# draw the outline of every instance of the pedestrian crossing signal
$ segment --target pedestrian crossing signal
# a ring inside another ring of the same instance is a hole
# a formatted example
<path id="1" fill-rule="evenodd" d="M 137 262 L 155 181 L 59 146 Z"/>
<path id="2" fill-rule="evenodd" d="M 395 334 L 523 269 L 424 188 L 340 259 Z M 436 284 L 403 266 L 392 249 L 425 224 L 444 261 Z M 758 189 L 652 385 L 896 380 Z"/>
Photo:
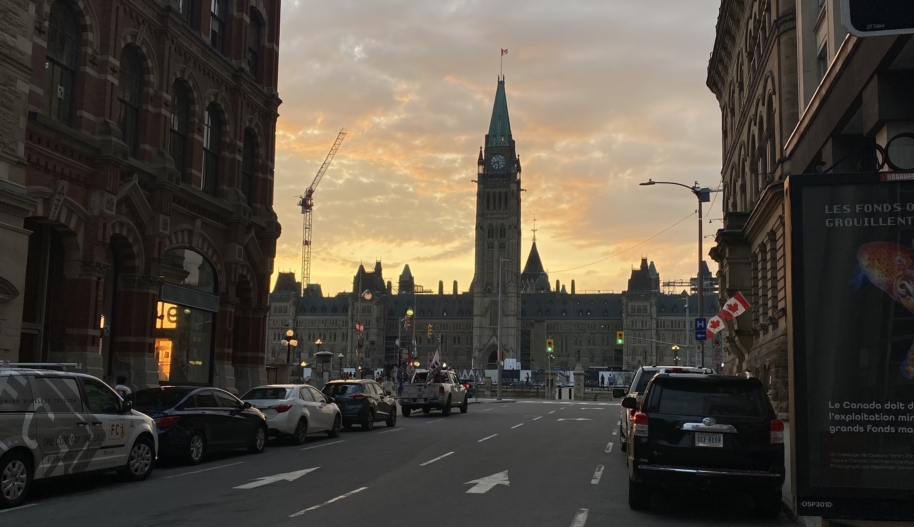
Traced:
<path id="1" fill-rule="evenodd" d="M 617 331 L 616 334 L 616 341 L 617 345 L 623 345 L 624 343 L 624 332 L 622 331 Z"/>
<path id="2" fill-rule="evenodd" d="M 546 352 L 549 353 L 553 353 L 554 349 L 554 340 L 552 339 L 547 339 L 546 342 Z"/>

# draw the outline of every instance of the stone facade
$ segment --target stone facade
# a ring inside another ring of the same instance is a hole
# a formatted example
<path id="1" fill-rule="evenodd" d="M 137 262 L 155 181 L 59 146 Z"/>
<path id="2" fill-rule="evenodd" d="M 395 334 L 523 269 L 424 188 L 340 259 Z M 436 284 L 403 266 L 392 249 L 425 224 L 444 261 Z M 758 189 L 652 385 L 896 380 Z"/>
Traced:
<path id="1" fill-rule="evenodd" d="M 210 384 L 238 391 L 265 381 L 264 350 L 270 274 L 280 228 L 272 209 L 274 134 L 280 101 L 277 94 L 279 2 L 275 0 L 216 0 L 212 2 L 171 0 L 42 0 L 35 3 L 28 100 L 25 185 L 34 204 L 24 223 L 30 234 L 19 360 L 78 362 L 86 372 L 110 379 L 123 374 L 135 388 L 173 382 Z"/>
<path id="2" fill-rule="evenodd" d="M 0 258 L 0 360 L 17 361 L 25 286 L 25 267 L 21 264 L 27 260 L 29 231 L 24 228 L 24 219 L 34 207 L 26 189 L 26 167 L 25 150 L 29 84 L 32 74 L 32 44 L 31 39 L 34 23 L 35 2 L 24 0 L 8 0 L 0 5 L 0 185 Z"/>

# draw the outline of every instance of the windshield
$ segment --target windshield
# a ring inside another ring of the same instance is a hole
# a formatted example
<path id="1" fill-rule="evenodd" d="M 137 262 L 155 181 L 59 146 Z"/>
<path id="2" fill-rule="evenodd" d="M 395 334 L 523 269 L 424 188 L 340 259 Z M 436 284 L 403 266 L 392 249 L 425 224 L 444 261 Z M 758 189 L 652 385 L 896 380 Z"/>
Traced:
<path id="1" fill-rule="evenodd" d="M 246 393 L 241 399 L 244 400 L 284 399 L 286 399 L 290 397 L 291 389 L 284 388 L 273 387 L 271 388 L 255 388 Z"/>
<path id="2" fill-rule="evenodd" d="M 166 410 L 174 407 L 192 390 L 170 389 L 148 389 L 135 392 L 132 397 L 135 407 L 150 410 Z"/>
<path id="3" fill-rule="evenodd" d="M 658 390 L 656 394 L 651 396 L 650 410 L 659 414 L 683 415 L 707 417 L 763 417 L 766 412 L 765 396 L 755 383 L 739 382 L 717 382 L 686 380 L 674 380 L 664 379 L 662 383 L 658 382 L 655 386 Z"/>
<path id="4" fill-rule="evenodd" d="M 361 385 L 353 383 L 351 384 L 345 384 L 342 383 L 338 384 L 327 384 L 322 391 L 327 395 L 336 397 L 350 395 L 362 392 Z"/>

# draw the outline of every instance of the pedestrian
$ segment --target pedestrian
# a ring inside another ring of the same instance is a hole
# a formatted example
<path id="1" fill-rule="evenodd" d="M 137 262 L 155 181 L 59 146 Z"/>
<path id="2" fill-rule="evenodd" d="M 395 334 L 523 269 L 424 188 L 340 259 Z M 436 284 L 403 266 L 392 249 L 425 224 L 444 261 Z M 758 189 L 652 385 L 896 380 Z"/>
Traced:
<path id="1" fill-rule="evenodd" d="M 605 379 L 601 374 L 600 379 L 600 388 L 601 390 L 604 389 L 604 385 Z"/>
<path id="2" fill-rule="evenodd" d="M 386 378 L 382 375 L 380 377 L 382 389 L 384 390 L 385 394 L 393 395 L 395 391 L 395 387 L 393 383 L 390 378 Z"/>
<path id="3" fill-rule="evenodd" d="M 121 375 L 116 378 L 117 385 L 116 383 L 115 389 L 119 395 L 123 398 L 131 394 L 132 394 L 132 390 L 126 385 L 127 380 L 125 376 Z"/>

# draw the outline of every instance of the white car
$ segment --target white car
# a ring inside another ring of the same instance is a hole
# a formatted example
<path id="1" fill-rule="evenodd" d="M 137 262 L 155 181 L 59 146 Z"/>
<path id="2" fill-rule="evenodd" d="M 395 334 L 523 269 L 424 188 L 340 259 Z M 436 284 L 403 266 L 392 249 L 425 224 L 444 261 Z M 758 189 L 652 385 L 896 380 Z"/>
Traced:
<path id="1" fill-rule="evenodd" d="M 299 384 L 285 384 L 281 385 L 265 385 L 250 389 L 241 399 L 258 409 L 266 416 L 271 436 L 290 437 L 298 444 L 304 444 L 309 434 L 326 433 L 332 438 L 339 437 L 342 425 L 342 418 L 339 408 L 317 389 L 309 385 Z"/>

